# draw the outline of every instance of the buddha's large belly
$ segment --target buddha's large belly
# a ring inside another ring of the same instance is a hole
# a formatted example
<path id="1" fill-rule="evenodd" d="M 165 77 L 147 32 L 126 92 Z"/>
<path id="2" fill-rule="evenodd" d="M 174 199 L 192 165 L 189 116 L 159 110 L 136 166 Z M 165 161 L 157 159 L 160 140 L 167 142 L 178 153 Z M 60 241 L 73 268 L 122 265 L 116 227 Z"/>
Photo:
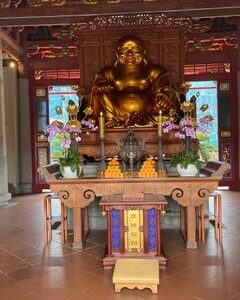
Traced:
<path id="1" fill-rule="evenodd" d="M 151 99 L 150 95 L 146 93 L 143 92 L 139 93 L 126 92 L 122 92 L 117 94 L 114 100 L 116 101 L 114 101 L 121 111 L 130 113 L 137 112 L 141 112 L 145 111 L 148 106 L 149 106 Z"/>

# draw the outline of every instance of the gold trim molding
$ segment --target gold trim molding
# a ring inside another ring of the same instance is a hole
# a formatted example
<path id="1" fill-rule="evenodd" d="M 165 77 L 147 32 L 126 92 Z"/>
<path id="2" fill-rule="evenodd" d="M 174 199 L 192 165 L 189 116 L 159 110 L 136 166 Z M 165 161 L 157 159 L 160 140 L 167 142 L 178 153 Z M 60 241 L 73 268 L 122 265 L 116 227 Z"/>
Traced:
<path id="1" fill-rule="evenodd" d="M 118 27 L 139 26 L 143 26 L 150 25 L 148 26 L 157 25 L 167 27 L 177 26 L 186 27 L 186 29 L 192 28 L 192 22 L 191 18 L 177 18 L 169 17 L 165 14 L 153 13 L 148 13 L 144 14 L 121 15 L 109 16 L 96 17 L 92 20 L 88 22 L 80 23 L 73 24 L 72 28 L 73 32 L 88 30 L 107 29 L 107 28 Z"/>
<path id="2" fill-rule="evenodd" d="M 104 0 L 106 1 L 102 0 L 82 0 L 82 3 L 92 5 L 98 4 L 102 4 L 102 2 L 104 2 L 108 4 L 115 4 L 120 2 L 123 0 Z M 142 2 L 152 2 L 157 0 L 142 0 Z M 127 1 L 122 1 L 125 2 Z"/>
<path id="3" fill-rule="evenodd" d="M 103 1 L 101 0 L 83 0 L 81 1 L 85 4 L 89 4 L 92 5 L 99 4 Z M 118 3 L 122 0 L 106 0 L 105 2 L 108 4 L 113 4 Z"/>

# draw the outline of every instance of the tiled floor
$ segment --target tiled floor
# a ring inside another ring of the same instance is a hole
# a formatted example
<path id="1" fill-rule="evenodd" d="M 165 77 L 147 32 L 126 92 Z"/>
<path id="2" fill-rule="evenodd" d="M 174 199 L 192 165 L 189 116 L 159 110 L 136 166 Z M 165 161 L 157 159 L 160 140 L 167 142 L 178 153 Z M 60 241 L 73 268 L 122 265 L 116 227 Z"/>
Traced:
<path id="1" fill-rule="evenodd" d="M 139 291 L 123 289 L 120 294 L 116 294 L 111 280 L 112 271 L 103 271 L 101 260 L 104 250 L 105 238 L 105 232 L 94 231 L 90 234 L 85 250 L 81 251 L 72 249 L 70 245 L 61 245 L 59 233 L 55 231 L 53 240 L 49 246 L 44 246 L 43 239 L 43 217 L 42 194 L 15 197 L 9 206 L 0 209 L 0 300 L 7 300 L 56 300 L 112 300 L 144 300 L 221 300 L 225 299 L 240 300 L 240 236 L 239 232 L 240 224 L 240 192 L 223 192 L 224 206 L 224 216 L 223 243 L 219 246 L 214 239 L 213 225 L 209 225 L 208 235 L 206 244 L 202 245 L 196 250 L 186 250 L 174 218 L 174 214 L 169 213 L 164 222 L 163 237 L 163 246 L 165 254 L 168 259 L 166 269 L 160 269 L 160 280 L 159 293 L 155 296 L 148 290 Z"/>

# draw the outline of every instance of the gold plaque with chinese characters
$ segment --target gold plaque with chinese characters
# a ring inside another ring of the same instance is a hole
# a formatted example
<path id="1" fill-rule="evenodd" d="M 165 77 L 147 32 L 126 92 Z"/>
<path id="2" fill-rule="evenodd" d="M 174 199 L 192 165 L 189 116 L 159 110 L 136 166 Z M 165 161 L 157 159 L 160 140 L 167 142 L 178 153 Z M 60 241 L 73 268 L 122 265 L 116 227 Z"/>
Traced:
<path id="1" fill-rule="evenodd" d="M 143 223 L 143 210 L 139 209 L 135 209 L 137 210 L 124 210 L 124 226 L 125 230 L 124 235 L 125 248 L 125 252 L 129 252 L 134 253 L 144 252 L 144 244 Z"/>

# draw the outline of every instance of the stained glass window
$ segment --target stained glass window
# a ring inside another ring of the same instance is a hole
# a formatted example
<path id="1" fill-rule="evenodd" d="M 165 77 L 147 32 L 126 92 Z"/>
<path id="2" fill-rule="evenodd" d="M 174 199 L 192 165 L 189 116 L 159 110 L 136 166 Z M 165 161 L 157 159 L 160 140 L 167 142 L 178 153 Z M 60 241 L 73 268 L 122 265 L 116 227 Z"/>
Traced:
<path id="1" fill-rule="evenodd" d="M 49 124 L 57 120 L 65 124 L 68 122 L 68 114 L 66 110 L 66 109 L 68 105 L 68 101 L 70 100 L 74 101 L 75 104 L 79 106 L 79 101 L 78 96 L 77 96 L 73 86 L 49 86 L 48 88 L 49 106 Z M 62 154 L 61 148 L 60 145 L 60 141 L 57 137 L 50 142 L 50 159 L 51 163 L 58 160 L 58 159 Z"/>
<path id="2" fill-rule="evenodd" d="M 192 98 L 190 97 L 199 93 L 199 97 L 197 97 L 196 106 L 196 115 L 198 119 L 203 117 L 207 115 L 211 115 L 213 117 L 213 121 L 210 128 L 208 128 L 210 131 L 210 137 L 204 137 L 198 136 L 200 143 L 200 154 L 204 160 L 214 159 L 218 159 L 218 146 L 219 148 L 218 141 L 218 116 L 217 85 L 217 81 L 190 81 L 191 86 L 187 95 L 187 99 Z M 208 104 L 208 108 L 204 111 L 201 110 L 202 106 Z"/>

